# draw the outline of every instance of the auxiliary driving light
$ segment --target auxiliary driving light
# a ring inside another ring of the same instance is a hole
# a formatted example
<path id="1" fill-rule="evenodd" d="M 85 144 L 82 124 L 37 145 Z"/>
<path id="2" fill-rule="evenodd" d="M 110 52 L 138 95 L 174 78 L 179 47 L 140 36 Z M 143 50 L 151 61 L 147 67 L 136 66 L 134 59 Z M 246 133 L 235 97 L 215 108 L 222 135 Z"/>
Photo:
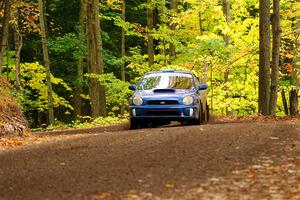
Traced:
<path id="1" fill-rule="evenodd" d="M 136 116 L 136 109 L 132 109 L 132 114 L 135 118 Z"/>
<path id="2" fill-rule="evenodd" d="M 189 116 L 192 117 L 194 113 L 194 111 L 191 107 L 190 109 Z"/>

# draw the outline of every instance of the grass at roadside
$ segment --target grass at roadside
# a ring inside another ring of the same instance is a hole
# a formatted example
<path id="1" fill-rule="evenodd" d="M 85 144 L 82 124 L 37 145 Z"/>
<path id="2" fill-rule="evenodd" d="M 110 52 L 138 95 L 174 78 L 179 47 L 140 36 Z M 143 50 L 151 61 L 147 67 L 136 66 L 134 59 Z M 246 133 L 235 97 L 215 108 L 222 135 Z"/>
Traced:
<path id="1" fill-rule="evenodd" d="M 121 117 L 108 117 L 104 118 L 100 117 L 90 122 L 79 123 L 78 121 L 71 124 L 59 124 L 56 126 L 49 127 L 44 129 L 35 129 L 33 133 L 26 133 L 23 137 L 13 136 L 2 138 L 0 136 L 0 149 L 8 149 L 16 147 L 25 145 L 38 143 L 75 137 L 81 136 L 84 134 L 60 134 L 60 133 L 52 135 L 52 132 L 57 132 L 58 131 L 64 133 L 64 131 L 71 131 L 76 133 L 77 129 L 86 130 L 95 128 L 98 132 L 102 132 L 96 128 L 116 126 L 128 123 L 128 116 Z M 269 121 L 273 122 L 280 121 L 289 121 L 297 123 L 300 123 L 300 118 L 294 117 L 275 117 L 253 116 L 245 116 L 241 117 L 233 116 L 229 117 L 225 116 L 213 116 L 211 122 L 212 123 L 228 123 L 251 122 L 260 122 Z M 38 131 L 44 131 L 50 134 L 40 134 L 34 133 Z"/>
<path id="2" fill-rule="evenodd" d="M 258 122 L 271 121 L 300 121 L 300 117 L 296 116 L 295 117 L 291 116 L 271 116 L 253 115 L 250 115 L 246 116 L 221 116 L 213 117 L 213 121 L 220 122 L 228 123 L 235 122 L 249 122 L 254 121 Z"/>
<path id="3" fill-rule="evenodd" d="M 49 126 L 45 128 L 40 128 L 32 129 L 33 132 L 48 131 L 62 130 L 73 129 L 82 129 L 86 128 L 103 127 L 116 125 L 123 124 L 128 122 L 128 118 L 125 114 L 124 116 L 116 117 L 109 116 L 107 117 L 100 117 L 93 120 L 89 117 L 84 117 L 83 120 L 85 122 L 83 122 L 79 120 L 73 122 L 69 124 L 66 124 L 58 122 L 53 126 Z"/>
<path id="4" fill-rule="evenodd" d="M 13 135 L 5 137 L 0 137 L 0 150 L 13 148 L 21 146 L 45 142 L 49 141 L 66 139 L 86 135 L 86 134 L 62 134 L 68 131 L 76 132 L 77 129 L 86 130 L 88 135 L 90 131 L 89 129 L 94 129 L 99 132 L 103 132 L 102 128 L 116 126 L 128 123 L 128 120 L 126 116 L 121 117 L 100 117 L 90 122 L 81 122 L 77 121 L 71 124 L 58 124 L 55 126 L 45 128 L 33 129 L 32 132 L 27 132 L 23 136 L 19 136 Z M 39 133 L 44 132 L 48 134 L 41 134 Z M 53 135 L 52 132 L 56 132 Z M 59 131 L 60 133 L 56 133 Z"/>

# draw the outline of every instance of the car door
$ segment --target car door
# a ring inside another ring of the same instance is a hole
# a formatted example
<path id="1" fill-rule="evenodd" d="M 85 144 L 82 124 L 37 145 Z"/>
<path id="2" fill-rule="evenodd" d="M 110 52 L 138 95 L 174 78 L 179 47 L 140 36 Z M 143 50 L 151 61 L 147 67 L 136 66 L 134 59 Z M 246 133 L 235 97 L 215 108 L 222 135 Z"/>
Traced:
<path id="1" fill-rule="evenodd" d="M 200 82 L 200 78 L 195 76 L 194 74 L 194 76 L 195 84 L 197 88 L 197 94 L 199 98 L 202 105 L 202 109 L 205 113 L 206 111 L 206 90 L 200 90 L 198 89 L 201 84 Z"/>

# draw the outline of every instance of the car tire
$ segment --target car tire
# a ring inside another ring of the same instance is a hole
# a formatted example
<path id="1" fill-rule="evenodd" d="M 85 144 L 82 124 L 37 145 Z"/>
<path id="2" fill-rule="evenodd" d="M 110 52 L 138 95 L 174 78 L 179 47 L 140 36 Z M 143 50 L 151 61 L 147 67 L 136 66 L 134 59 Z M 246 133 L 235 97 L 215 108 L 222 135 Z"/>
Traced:
<path id="1" fill-rule="evenodd" d="M 129 129 L 132 130 L 144 128 L 148 128 L 148 122 L 143 120 L 134 119 L 130 119 L 130 122 Z"/>
<path id="2" fill-rule="evenodd" d="M 200 104 L 199 113 L 198 119 L 195 119 L 193 124 L 198 125 L 202 124 L 203 119 L 202 121 L 203 116 L 202 109 L 202 108 Z"/>
<path id="3" fill-rule="evenodd" d="M 129 129 L 132 130 L 138 129 L 140 127 L 139 120 L 134 119 L 130 119 L 130 122 Z"/>
<path id="4" fill-rule="evenodd" d="M 164 121 L 153 121 L 149 124 L 152 125 L 149 127 L 154 128 L 155 128 L 165 125 L 170 124 L 170 122 Z"/>

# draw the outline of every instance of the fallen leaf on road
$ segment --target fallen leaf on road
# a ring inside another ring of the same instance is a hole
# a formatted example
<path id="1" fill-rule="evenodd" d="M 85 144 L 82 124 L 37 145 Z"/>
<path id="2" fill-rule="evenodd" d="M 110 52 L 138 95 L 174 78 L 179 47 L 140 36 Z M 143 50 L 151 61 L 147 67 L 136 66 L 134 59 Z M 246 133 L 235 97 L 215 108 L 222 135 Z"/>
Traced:
<path id="1" fill-rule="evenodd" d="M 173 184 L 165 184 L 165 187 L 168 188 L 174 188 L 176 186 Z"/>
<path id="2" fill-rule="evenodd" d="M 268 137 L 272 140 L 278 140 L 280 138 L 276 137 Z"/>
<path id="3" fill-rule="evenodd" d="M 247 171 L 246 174 L 247 177 L 250 178 L 255 178 L 256 176 L 256 174 L 255 173 L 251 171 Z"/>
<path id="4" fill-rule="evenodd" d="M 91 200 L 101 200 L 108 199 L 110 197 L 110 193 L 105 192 L 101 192 L 99 193 L 95 193 L 91 195 Z"/>
<path id="5" fill-rule="evenodd" d="M 128 195 L 132 195 L 137 194 L 137 191 L 135 190 L 129 190 L 128 193 Z"/>

